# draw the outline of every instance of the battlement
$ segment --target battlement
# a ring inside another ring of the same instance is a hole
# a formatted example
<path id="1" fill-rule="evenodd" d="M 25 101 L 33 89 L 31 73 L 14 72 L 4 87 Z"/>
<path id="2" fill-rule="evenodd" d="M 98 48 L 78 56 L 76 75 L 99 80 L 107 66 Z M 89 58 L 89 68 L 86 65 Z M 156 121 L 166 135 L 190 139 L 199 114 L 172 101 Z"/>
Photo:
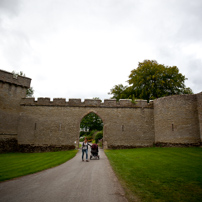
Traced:
<path id="1" fill-rule="evenodd" d="M 36 101 L 35 98 L 22 98 L 21 101 L 21 106 L 54 106 L 73 107 L 94 107 L 117 108 L 153 108 L 153 101 L 151 101 L 148 104 L 146 100 L 136 100 L 135 102 L 131 102 L 133 101 L 129 99 L 121 99 L 118 101 L 117 101 L 114 99 L 105 99 L 103 103 L 100 99 L 85 99 L 84 102 L 81 102 L 81 99 L 70 99 L 67 102 L 65 98 L 54 98 L 52 102 L 50 99 L 51 98 L 38 98 Z"/>
<path id="2" fill-rule="evenodd" d="M 14 85 L 25 87 L 25 88 L 29 88 L 30 87 L 31 79 L 26 77 L 20 76 L 16 76 L 9 72 L 3 71 L 5 70 L 0 70 L 0 82 L 13 84 Z"/>

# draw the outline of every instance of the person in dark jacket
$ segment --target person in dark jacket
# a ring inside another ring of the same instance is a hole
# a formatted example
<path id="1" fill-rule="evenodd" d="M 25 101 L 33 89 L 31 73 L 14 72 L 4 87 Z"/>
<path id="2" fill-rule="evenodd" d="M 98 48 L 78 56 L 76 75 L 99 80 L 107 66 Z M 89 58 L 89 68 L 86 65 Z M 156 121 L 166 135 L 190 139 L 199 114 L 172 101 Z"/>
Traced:
<path id="1" fill-rule="evenodd" d="M 86 162 L 88 162 L 88 146 L 90 146 L 91 148 L 91 146 L 88 142 L 86 136 L 85 139 L 82 145 L 82 161 L 84 161 L 84 153 L 86 153 Z"/>

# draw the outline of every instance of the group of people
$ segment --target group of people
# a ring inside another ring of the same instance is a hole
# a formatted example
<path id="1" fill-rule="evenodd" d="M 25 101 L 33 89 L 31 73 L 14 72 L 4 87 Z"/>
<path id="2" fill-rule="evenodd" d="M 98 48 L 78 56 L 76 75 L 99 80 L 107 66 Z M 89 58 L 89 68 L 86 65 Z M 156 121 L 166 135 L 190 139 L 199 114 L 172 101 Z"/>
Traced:
<path id="1" fill-rule="evenodd" d="M 97 150 L 98 153 L 98 146 L 96 144 L 90 145 L 88 142 L 87 138 L 85 136 L 84 142 L 82 144 L 82 161 L 84 161 L 84 155 L 86 152 L 86 162 L 88 162 L 88 146 L 92 147 L 95 146 Z"/>

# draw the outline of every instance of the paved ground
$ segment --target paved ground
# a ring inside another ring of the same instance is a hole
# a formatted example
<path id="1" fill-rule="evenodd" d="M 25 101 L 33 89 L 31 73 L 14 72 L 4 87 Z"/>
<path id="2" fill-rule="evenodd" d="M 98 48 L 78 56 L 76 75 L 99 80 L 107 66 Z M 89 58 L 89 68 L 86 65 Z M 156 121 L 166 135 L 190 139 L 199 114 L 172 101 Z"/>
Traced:
<path id="1" fill-rule="evenodd" d="M 124 196 L 124 192 L 112 170 L 109 163 L 107 158 L 102 149 L 101 148 L 99 152 L 100 156 L 100 160 L 90 160 L 90 162 L 81 162 L 81 151 L 71 160 L 59 166 L 37 173 L 12 180 L 0 183 L 0 201 L 3 202 L 96 202 L 127 202 Z"/>

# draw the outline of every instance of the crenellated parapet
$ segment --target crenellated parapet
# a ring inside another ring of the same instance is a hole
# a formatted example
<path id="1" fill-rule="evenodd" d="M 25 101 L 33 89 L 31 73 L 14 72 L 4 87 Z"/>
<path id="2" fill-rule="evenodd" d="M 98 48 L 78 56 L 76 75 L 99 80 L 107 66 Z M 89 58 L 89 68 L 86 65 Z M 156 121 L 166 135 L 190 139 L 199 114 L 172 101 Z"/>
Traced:
<path id="1" fill-rule="evenodd" d="M 0 82 L 12 84 L 14 85 L 23 87 L 28 88 L 30 87 L 31 79 L 23 76 L 19 76 L 15 75 L 12 73 L 1 70 L 0 71 Z"/>
<path id="2" fill-rule="evenodd" d="M 146 100 L 136 100 L 135 102 L 129 99 L 121 99 L 118 101 L 117 101 L 114 99 L 105 99 L 103 103 L 102 100 L 96 99 L 85 99 L 82 103 L 81 99 L 70 99 L 67 102 L 65 98 L 54 98 L 52 102 L 50 99 L 51 98 L 38 98 L 36 101 L 35 98 L 22 98 L 21 102 L 21 106 L 54 106 L 73 107 L 92 107 L 119 108 L 153 108 L 153 101 L 151 101 L 148 104 Z"/>

